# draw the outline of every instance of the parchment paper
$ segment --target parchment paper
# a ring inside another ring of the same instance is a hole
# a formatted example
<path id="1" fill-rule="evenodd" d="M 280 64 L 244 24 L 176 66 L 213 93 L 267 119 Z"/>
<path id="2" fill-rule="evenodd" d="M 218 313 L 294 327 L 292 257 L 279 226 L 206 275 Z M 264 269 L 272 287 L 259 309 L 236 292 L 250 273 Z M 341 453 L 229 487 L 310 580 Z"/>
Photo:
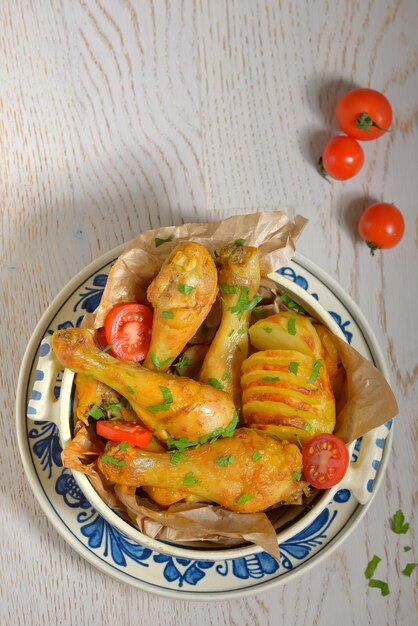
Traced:
<path id="1" fill-rule="evenodd" d="M 97 313 L 83 323 L 95 328 L 101 327 L 108 312 L 116 303 L 136 301 L 146 303 L 146 289 L 157 273 L 165 258 L 180 241 L 194 241 L 200 243 L 213 253 L 238 239 L 245 239 L 247 245 L 259 247 L 262 277 L 288 263 L 295 251 L 296 242 L 307 222 L 303 217 L 297 216 L 293 224 L 284 212 L 272 211 L 231 217 L 220 222 L 204 224 L 187 224 L 175 227 L 168 227 L 142 233 L 131 242 L 112 268 Z M 90 431 L 84 427 L 78 429 L 74 440 L 63 454 L 63 461 L 66 466 L 82 471 L 89 475 L 96 489 L 108 504 L 124 512 L 143 533 L 154 538 L 163 538 L 174 542 L 195 541 L 209 541 L 218 545 L 236 545 L 244 540 L 256 543 L 275 558 L 280 559 L 274 527 L 265 513 L 247 514 L 234 513 L 216 505 L 177 503 L 163 510 L 148 498 L 138 498 L 134 489 L 108 485 L 97 470 L 94 457 L 102 452 L 95 441 L 89 443 Z M 344 397 L 337 410 L 336 433 L 347 443 L 396 415 L 397 405 L 391 389 L 380 372 L 349 345 L 335 337 L 343 364 L 348 375 Z M 309 494 L 308 484 L 301 481 L 300 505 L 303 493 Z M 156 238 L 167 241 L 156 247 Z M 270 307 L 274 310 L 278 307 L 273 303 Z"/>

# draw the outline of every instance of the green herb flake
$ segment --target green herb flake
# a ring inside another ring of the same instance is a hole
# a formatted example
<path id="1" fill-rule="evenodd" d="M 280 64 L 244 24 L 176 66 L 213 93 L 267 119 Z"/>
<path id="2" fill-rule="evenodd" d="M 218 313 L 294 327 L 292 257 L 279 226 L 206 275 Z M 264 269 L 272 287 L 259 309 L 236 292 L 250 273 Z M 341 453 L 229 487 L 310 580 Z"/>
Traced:
<path id="1" fill-rule="evenodd" d="M 312 427 L 310 423 L 305 423 L 303 427 L 304 430 L 308 432 L 312 430 Z"/>
<path id="2" fill-rule="evenodd" d="M 219 287 L 220 290 L 223 295 L 234 294 L 238 293 L 240 289 L 238 285 L 234 285 L 220 284 Z"/>
<path id="3" fill-rule="evenodd" d="M 293 473 L 293 478 L 294 476 L 295 480 L 300 481 L 302 476 L 302 473 L 299 471 Z"/>
<path id="4" fill-rule="evenodd" d="M 126 465 L 126 461 L 122 460 L 119 460 L 114 457 L 105 455 L 103 456 L 102 457 L 102 461 L 116 466 L 122 467 Z"/>
<path id="5" fill-rule="evenodd" d="M 224 386 L 220 381 L 215 378 L 208 378 L 208 384 L 218 389 L 223 390 L 224 390 Z"/>
<path id="6" fill-rule="evenodd" d="M 112 349 L 113 345 L 111 344 L 109 344 L 101 351 L 105 353 Z"/>
<path id="7" fill-rule="evenodd" d="M 178 287 L 179 292 L 183 294 L 184 295 L 189 295 L 191 292 L 195 287 L 185 284 L 179 284 Z"/>
<path id="8" fill-rule="evenodd" d="M 257 462 L 262 459 L 262 455 L 259 450 L 255 450 L 252 456 L 252 460 L 255 462 Z"/>
<path id="9" fill-rule="evenodd" d="M 119 446 L 120 450 L 125 452 L 126 451 L 128 450 L 129 446 L 129 444 L 125 440 L 121 442 Z"/>
<path id="10" fill-rule="evenodd" d="M 203 322 L 200 328 L 202 332 L 206 334 L 207 333 L 209 329 L 206 323 L 204 322 Z"/>
<path id="11" fill-rule="evenodd" d="M 280 381 L 280 378 L 277 376 L 265 376 L 267 377 L 263 377 L 262 380 L 268 382 L 275 382 Z"/>
<path id="12" fill-rule="evenodd" d="M 230 464 L 233 464 L 234 462 L 234 456 L 232 455 L 227 455 L 229 456 L 225 456 L 217 458 L 215 461 L 216 464 L 221 467 L 226 467 Z"/>
<path id="13" fill-rule="evenodd" d="M 412 551 L 410 550 L 412 549 L 411 546 L 404 546 L 403 551 L 406 552 Z"/>
<path id="14" fill-rule="evenodd" d="M 297 375 L 299 364 L 298 362 L 295 362 L 291 361 L 288 367 L 289 372 L 294 373 L 292 374 Z"/>
<path id="15" fill-rule="evenodd" d="M 173 402 L 173 398 L 171 392 L 168 387 L 158 386 L 163 396 L 164 402 L 160 404 L 146 407 L 148 408 L 146 409 L 153 413 L 157 412 L 162 411 L 168 410 L 170 406 Z"/>
<path id="16" fill-rule="evenodd" d="M 188 486 L 194 485 L 197 484 L 201 484 L 201 480 L 200 482 L 194 475 L 193 472 L 188 472 L 185 476 L 183 481 L 183 485 Z"/>
<path id="17" fill-rule="evenodd" d="M 379 588 L 381 590 L 381 594 L 382 596 L 386 596 L 390 594 L 388 583 L 380 580 L 372 579 L 369 582 L 369 587 L 375 588 Z"/>
<path id="18" fill-rule="evenodd" d="M 306 310 L 289 296 L 285 293 L 281 294 L 280 293 L 280 298 L 285 305 L 288 309 L 302 314 L 307 314 Z"/>
<path id="19" fill-rule="evenodd" d="M 185 459 L 187 458 L 187 454 L 179 450 L 176 450 L 170 453 L 170 462 L 175 465 L 178 465 L 180 461 Z"/>
<path id="20" fill-rule="evenodd" d="M 296 318 L 290 318 L 288 321 L 288 333 L 293 336 L 297 335 L 296 334 Z"/>
<path id="21" fill-rule="evenodd" d="M 85 415 L 91 417 L 96 420 L 98 420 L 104 417 L 105 417 L 106 413 L 102 410 L 100 406 L 94 404 L 91 408 Z"/>
<path id="22" fill-rule="evenodd" d="M 243 327 L 239 328 L 237 332 L 239 336 L 246 334 L 247 332 L 247 328 Z"/>
<path id="23" fill-rule="evenodd" d="M 215 258 L 219 258 L 219 253 L 215 250 L 214 249 L 214 254 Z"/>
<path id="24" fill-rule="evenodd" d="M 365 571 L 365 576 L 367 579 L 371 579 L 374 574 L 377 567 L 381 560 L 381 558 L 376 555 L 375 554 L 370 562 L 369 562 Z"/>
<path id="25" fill-rule="evenodd" d="M 258 319 L 262 319 L 267 317 L 267 312 L 259 308 L 254 308 L 252 311 L 252 315 Z"/>
<path id="26" fill-rule="evenodd" d="M 208 442 L 213 443 L 220 437 L 232 437 L 234 433 L 236 427 L 238 423 L 239 415 L 237 409 L 234 412 L 233 418 L 229 425 L 225 428 L 220 428 L 216 429 L 210 433 L 199 438 L 199 444 L 204 444 Z"/>
<path id="27" fill-rule="evenodd" d="M 228 335 L 228 337 L 229 337 L 233 335 L 235 331 L 235 329 L 231 329 L 231 330 Z"/>
<path id="28" fill-rule="evenodd" d="M 222 380 L 225 381 L 230 379 L 230 375 L 226 372 L 225 372 L 222 377 Z"/>
<path id="29" fill-rule="evenodd" d="M 128 392 L 129 393 L 133 395 L 135 395 L 135 391 L 131 386 L 127 386 L 126 388 Z"/>
<path id="30" fill-rule="evenodd" d="M 164 239 L 162 238 L 158 238 L 158 237 L 154 239 L 155 245 L 156 249 L 157 248 L 163 244 L 171 241 L 174 239 L 174 235 L 173 234 L 168 237 L 169 238 Z"/>
<path id="31" fill-rule="evenodd" d="M 402 572 L 405 575 L 409 577 L 410 577 L 413 572 L 417 566 L 417 563 L 408 563 Z"/>
<path id="32" fill-rule="evenodd" d="M 410 525 L 409 523 L 405 523 L 405 518 L 403 512 L 400 510 L 398 510 L 393 517 L 392 524 L 392 528 L 395 533 L 400 534 L 405 534 L 408 532 Z"/>
<path id="33" fill-rule="evenodd" d="M 237 239 L 235 242 L 234 242 L 236 246 L 244 246 L 246 242 L 246 240 L 242 238 Z"/>
<path id="34" fill-rule="evenodd" d="M 249 287 L 242 287 L 241 292 L 238 299 L 236 304 L 229 308 L 230 311 L 237 314 L 238 319 L 240 319 L 245 311 L 250 311 L 262 300 L 262 296 L 258 296 L 254 297 L 250 302 L 249 297 Z"/>
<path id="35" fill-rule="evenodd" d="M 181 369 L 189 366 L 190 365 L 190 361 L 188 357 L 183 355 L 177 362 L 173 364 L 173 367 L 177 369 Z"/>
<path id="36" fill-rule="evenodd" d="M 174 317 L 174 313 L 171 311 L 163 311 L 162 314 L 162 318 L 167 319 L 173 319 Z"/>
<path id="37" fill-rule="evenodd" d="M 160 361 L 158 357 L 155 353 L 151 352 L 150 351 L 149 355 L 155 367 L 158 369 L 165 366 L 166 365 L 171 361 L 173 357 L 169 357 L 166 359 L 162 361 Z"/>
<path id="38" fill-rule="evenodd" d="M 168 438 L 166 441 L 166 444 L 169 451 L 175 450 L 179 450 L 181 452 L 188 448 L 197 446 L 198 444 L 197 442 L 189 441 L 187 438 L 183 437 L 179 439 Z"/>
<path id="39" fill-rule="evenodd" d="M 271 334 L 273 330 L 272 327 L 264 326 L 266 327 L 263 327 L 264 332 L 268 333 L 266 334 Z"/>
<path id="40" fill-rule="evenodd" d="M 323 366 L 322 360 L 320 359 L 319 359 L 315 361 L 312 373 L 308 380 L 307 379 L 307 384 L 311 384 L 315 382 L 318 377 L 320 368 Z"/>
<path id="41" fill-rule="evenodd" d="M 236 501 L 236 503 L 239 505 L 243 505 L 250 500 L 253 499 L 254 496 L 248 493 L 243 493 Z"/>

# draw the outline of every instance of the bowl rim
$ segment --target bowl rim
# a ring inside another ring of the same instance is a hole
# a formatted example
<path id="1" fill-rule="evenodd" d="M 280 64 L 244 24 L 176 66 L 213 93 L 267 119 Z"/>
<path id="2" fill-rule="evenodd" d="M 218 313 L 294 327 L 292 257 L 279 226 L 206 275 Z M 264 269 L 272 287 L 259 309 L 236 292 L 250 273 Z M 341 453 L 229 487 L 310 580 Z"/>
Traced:
<path id="1" fill-rule="evenodd" d="M 22 360 L 17 386 L 16 409 L 16 425 L 19 450 L 26 476 L 42 510 L 57 531 L 76 552 L 100 571 L 115 578 L 120 582 L 128 583 L 138 588 L 167 598 L 197 601 L 222 601 L 239 598 L 268 590 L 294 580 L 328 558 L 348 537 L 357 528 L 367 511 L 383 480 L 390 455 L 393 438 L 393 426 L 387 436 L 383 449 L 382 459 L 376 475 L 372 497 L 367 504 L 357 504 L 342 532 L 333 538 L 308 563 L 303 563 L 283 576 L 262 583 L 262 588 L 258 585 L 241 589 L 215 592 L 197 592 L 181 591 L 158 587 L 147 581 L 133 581 L 118 570 L 112 569 L 76 538 L 66 525 L 48 498 L 46 490 L 40 482 L 33 465 L 27 432 L 26 404 L 29 375 L 36 359 L 37 349 L 48 328 L 47 322 L 57 314 L 57 301 L 79 286 L 80 280 L 85 281 L 92 272 L 96 273 L 106 266 L 125 248 L 123 244 L 94 260 L 65 285 L 38 322 L 32 334 Z M 387 367 L 379 344 L 368 322 L 358 306 L 337 282 L 317 265 L 299 253 L 295 253 L 293 259 L 295 263 L 324 283 L 345 306 L 349 307 L 350 316 L 358 326 L 369 347 L 374 362 L 389 380 Z"/>

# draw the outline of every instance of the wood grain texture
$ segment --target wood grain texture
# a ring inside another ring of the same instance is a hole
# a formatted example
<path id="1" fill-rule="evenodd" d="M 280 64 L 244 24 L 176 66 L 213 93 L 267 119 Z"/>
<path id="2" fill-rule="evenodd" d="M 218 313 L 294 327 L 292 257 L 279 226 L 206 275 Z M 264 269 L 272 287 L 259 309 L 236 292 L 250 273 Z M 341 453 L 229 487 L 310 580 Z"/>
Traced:
<path id="1" fill-rule="evenodd" d="M 391 531 L 388 518 L 401 506 L 412 526 L 407 542 L 417 550 L 416 448 L 418 443 L 416 310 L 418 305 L 416 282 L 418 231 L 416 156 L 418 144 L 418 6 L 415 0 L 355 0 L 298 2 L 265 0 L 4 0 L 0 4 L 0 47 L 1 346 L 0 397 L 3 410 L 0 432 L 4 445 L 0 459 L 1 535 L 3 547 L 1 554 L 0 623 L 5 626 L 127 624 L 264 626 L 269 624 L 412 625 L 418 621 L 416 576 L 408 579 L 398 574 L 405 541 Z M 386 479 L 364 521 L 331 557 L 292 583 L 247 599 L 209 605 L 162 599 L 125 586 L 98 572 L 69 548 L 42 514 L 25 478 L 14 438 L 14 393 L 21 358 L 32 331 L 49 302 L 76 272 L 103 252 L 131 239 L 139 230 L 186 221 L 201 221 L 272 206 L 307 216 L 311 221 L 298 249 L 335 277 L 357 302 L 374 329 L 389 366 L 401 411 Z M 340 94 L 355 84 L 383 90 L 394 107 L 394 130 L 377 142 L 364 143 L 366 162 L 362 172 L 350 182 L 326 184 L 313 167 L 327 138 L 336 130 L 333 111 Z M 408 224 L 401 246 L 372 258 L 356 236 L 355 225 L 362 209 L 375 199 L 397 202 Z M 392 593 L 387 599 L 365 586 L 364 568 L 375 552 L 383 558 L 382 568 Z"/>

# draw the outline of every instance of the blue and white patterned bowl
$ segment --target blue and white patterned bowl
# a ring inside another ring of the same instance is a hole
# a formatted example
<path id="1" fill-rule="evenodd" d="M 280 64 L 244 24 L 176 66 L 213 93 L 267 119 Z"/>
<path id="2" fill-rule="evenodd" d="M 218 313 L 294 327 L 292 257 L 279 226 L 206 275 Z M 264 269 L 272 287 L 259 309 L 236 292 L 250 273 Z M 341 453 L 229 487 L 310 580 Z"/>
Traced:
<path id="1" fill-rule="evenodd" d="M 193 551 L 184 556 L 160 546 L 155 550 L 143 545 L 99 514 L 86 497 L 70 471 L 62 466 L 60 455 L 61 445 L 56 424 L 57 414 L 49 416 L 55 421 L 34 422 L 25 418 L 28 403 L 34 412 L 40 399 L 37 387 L 49 375 L 47 370 L 36 366 L 37 360 L 47 348 L 42 346 L 42 340 L 56 329 L 80 325 L 84 312 L 91 312 L 97 307 L 112 263 L 122 250 L 122 246 L 96 261 L 74 278 L 56 298 L 40 321 L 29 343 L 21 368 L 17 397 L 17 426 L 20 451 L 30 484 L 42 508 L 56 528 L 75 549 L 100 569 L 128 583 L 165 596 L 208 600 L 238 596 L 279 584 L 309 568 L 338 545 L 361 519 L 368 505 L 358 503 L 374 494 L 383 474 L 391 444 L 390 423 L 369 434 L 354 445 L 353 462 L 360 456 L 362 461 L 361 475 L 367 477 L 359 492 L 357 483 L 340 485 L 302 527 L 290 533 L 280 545 L 281 564 L 255 547 L 245 547 L 238 557 L 229 559 L 234 553 L 226 553 L 218 563 Z M 388 375 L 379 347 L 366 321 L 356 306 L 332 279 L 300 255 L 296 255 L 289 266 L 279 270 L 280 276 L 289 279 L 289 292 L 296 284 L 312 295 L 328 310 L 348 341 Z M 60 396 L 60 379 L 55 384 L 54 396 Z"/>

